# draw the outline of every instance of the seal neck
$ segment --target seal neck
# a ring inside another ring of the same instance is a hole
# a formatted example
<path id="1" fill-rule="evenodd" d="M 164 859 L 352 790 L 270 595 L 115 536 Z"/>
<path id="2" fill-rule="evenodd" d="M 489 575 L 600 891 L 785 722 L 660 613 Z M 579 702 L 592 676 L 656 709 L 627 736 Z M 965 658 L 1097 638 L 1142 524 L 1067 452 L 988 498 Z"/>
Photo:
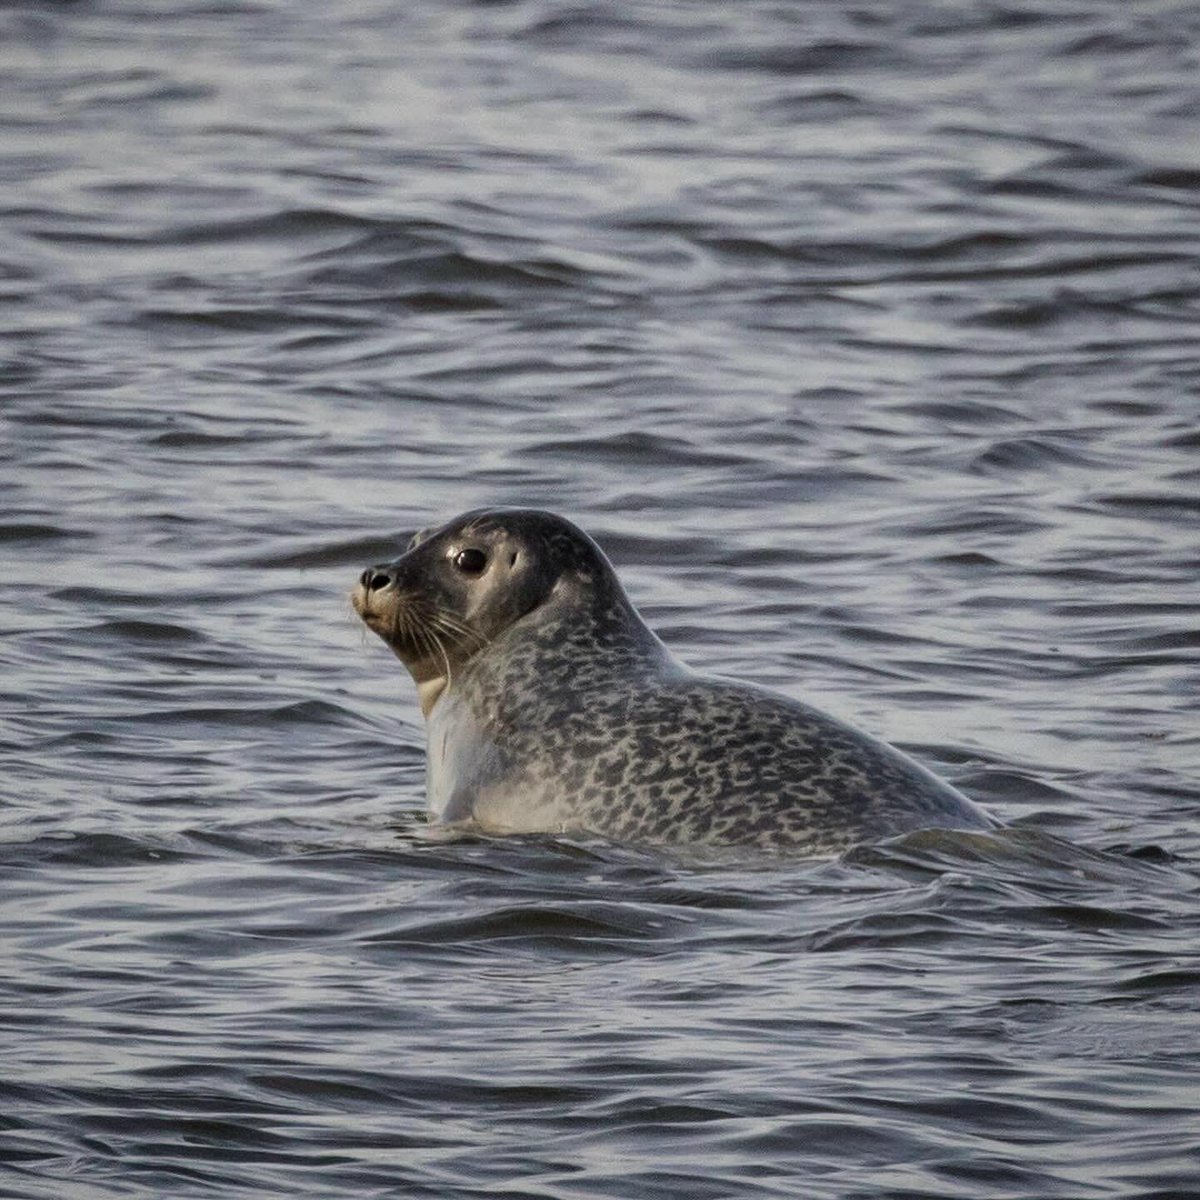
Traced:
<path id="1" fill-rule="evenodd" d="M 434 676 L 416 684 L 420 707 L 424 717 L 427 721 L 435 705 L 449 685 L 450 681 L 446 675 Z"/>
<path id="2" fill-rule="evenodd" d="M 614 579 L 612 587 L 553 599 L 509 631 L 514 638 L 509 644 L 514 650 L 518 645 L 534 646 L 536 658 L 546 661 L 545 674 L 553 672 L 552 663 L 581 684 L 587 679 L 597 680 L 616 674 L 626 677 L 683 668 L 645 623 Z"/>
<path id="3" fill-rule="evenodd" d="M 447 675 L 434 676 L 416 684 L 423 713 L 428 721 L 436 708 L 444 708 L 448 698 L 461 698 L 469 705 L 496 713 L 528 702 L 530 695 L 555 698 L 554 703 L 591 687 L 604 687 L 615 675 L 625 679 L 687 671 L 645 623 L 612 574 L 598 587 L 588 578 L 560 579 L 546 598 Z"/>

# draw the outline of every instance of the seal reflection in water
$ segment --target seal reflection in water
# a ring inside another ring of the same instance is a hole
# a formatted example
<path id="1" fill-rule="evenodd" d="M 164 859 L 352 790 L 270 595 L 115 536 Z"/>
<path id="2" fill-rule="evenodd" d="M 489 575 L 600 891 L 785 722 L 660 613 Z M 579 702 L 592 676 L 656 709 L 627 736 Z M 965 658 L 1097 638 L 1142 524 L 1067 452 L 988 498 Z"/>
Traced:
<path id="1" fill-rule="evenodd" d="M 470 821 L 489 832 L 589 831 L 618 840 L 780 847 L 811 854 L 834 853 L 862 841 L 928 827 L 987 829 L 993 822 L 973 803 L 898 751 L 802 703 L 752 685 L 697 674 L 679 663 L 641 620 L 599 546 L 570 522 L 546 511 L 478 510 L 415 538 L 403 557 L 365 570 L 351 599 L 360 618 L 389 645 L 413 675 L 428 728 L 428 803 L 432 819 L 442 822 Z"/>

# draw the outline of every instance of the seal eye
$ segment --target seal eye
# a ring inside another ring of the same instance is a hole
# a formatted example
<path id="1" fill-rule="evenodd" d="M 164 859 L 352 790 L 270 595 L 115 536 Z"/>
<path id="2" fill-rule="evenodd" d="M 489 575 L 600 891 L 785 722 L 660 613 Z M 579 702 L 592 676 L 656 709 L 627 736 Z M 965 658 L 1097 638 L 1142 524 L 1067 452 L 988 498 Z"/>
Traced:
<path id="1" fill-rule="evenodd" d="M 458 552 L 453 559 L 454 565 L 463 573 L 469 575 L 480 575 L 487 565 L 488 558 L 485 552 L 476 548 L 466 548 Z"/>

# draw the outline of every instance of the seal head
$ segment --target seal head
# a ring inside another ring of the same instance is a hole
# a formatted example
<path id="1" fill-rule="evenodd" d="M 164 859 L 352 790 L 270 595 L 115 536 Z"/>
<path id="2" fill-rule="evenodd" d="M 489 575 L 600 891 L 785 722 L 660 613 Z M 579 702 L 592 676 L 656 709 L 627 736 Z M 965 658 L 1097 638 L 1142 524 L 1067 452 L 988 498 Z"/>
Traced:
<path id="1" fill-rule="evenodd" d="M 800 702 L 753 685 L 699 675 L 680 664 L 641 620 L 600 548 L 572 523 L 546 511 L 478 510 L 414 538 L 403 557 L 365 570 L 351 599 L 360 618 L 389 645 L 413 675 L 428 727 L 427 781 L 430 816 L 439 821 L 468 821 L 493 832 L 589 831 L 620 839 L 665 842 L 752 844 L 815 853 L 837 852 L 859 841 L 926 827 L 991 828 L 987 814 L 901 752 Z"/>
<path id="2" fill-rule="evenodd" d="M 464 515 L 441 528 L 416 533 L 402 558 L 364 570 L 350 600 L 361 619 L 387 643 L 411 673 L 417 685 L 423 713 L 428 718 L 440 697 L 463 667 L 512 628 L 544 609 L 535 620 L 576 610 L 582 619 L 597 620 L 597 598 L 606 597 L 600 608 L 618 607 L 608 624 L 641 624 L 602 551 L 587 535 L 559 517 L 538 510 L 478 510 Z"/>

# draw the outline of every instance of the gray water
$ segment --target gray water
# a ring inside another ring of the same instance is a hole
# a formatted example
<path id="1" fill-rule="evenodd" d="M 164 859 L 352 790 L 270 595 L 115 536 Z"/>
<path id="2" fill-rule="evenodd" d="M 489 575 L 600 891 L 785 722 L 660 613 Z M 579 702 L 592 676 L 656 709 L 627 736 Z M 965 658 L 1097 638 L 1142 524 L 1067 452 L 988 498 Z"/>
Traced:
<path id="1" fill-rule="evenodd" d="M 1195 4 L 553 3 L 85 1 L 0 8 L 0 546 L 0 778 L 0 1194 L 5 1197 L 1074 1198 L 1200 1196 L 1200 597 L 1200 12 Z M 355 577 L 420 526 L 497 502 L 562 510 L 601 541 L 651 625 L 691 665 L 777 686 L 903 746 L 1009 823 L 998 836 L 920 834 L 825 861 L 691 857 L 579 838 L 434 839 L 423 823 L 423 733 L 411 683 L 346 602 Z"/>

